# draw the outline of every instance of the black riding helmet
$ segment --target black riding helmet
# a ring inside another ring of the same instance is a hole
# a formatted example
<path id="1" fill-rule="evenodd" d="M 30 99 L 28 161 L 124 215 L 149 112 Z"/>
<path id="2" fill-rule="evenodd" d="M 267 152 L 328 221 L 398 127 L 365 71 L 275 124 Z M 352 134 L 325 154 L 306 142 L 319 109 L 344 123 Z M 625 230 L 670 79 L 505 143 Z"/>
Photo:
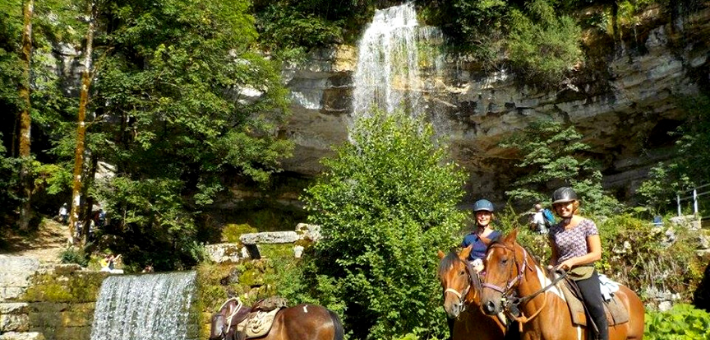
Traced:
<path id="1" fill-rule="evenodd" d="M 552 197 L 552 204 L 562 203 L 566 203 L 579 200 L 576 192 L 572 188 L 568 187 L 561 187 L 553 192 Z"/>

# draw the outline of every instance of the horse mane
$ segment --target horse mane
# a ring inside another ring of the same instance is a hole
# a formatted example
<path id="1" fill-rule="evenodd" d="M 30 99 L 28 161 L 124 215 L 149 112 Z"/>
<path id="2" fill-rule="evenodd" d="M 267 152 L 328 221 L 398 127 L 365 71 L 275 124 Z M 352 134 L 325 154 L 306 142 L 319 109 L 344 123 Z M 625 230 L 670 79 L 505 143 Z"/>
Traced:
<path id="1" fill-rule="evenodd" d="M 439 265 L 438 272 L 438 276 L 443 276 L 448 270 L 448 269 L 459 261 L 460 261 L 457 254 L 452 250 L 441 260 Z"/>
<path id="2" fill-rule="evenodd" d="M 480 292 L 482 288 L 482 284 L 478 275 L 476 275 L 475 271 L 472 266 L 468 261 L 460 259 L 455 251 L 451 250 L 441 261 L 438 270 L 438 276 L 441 277 L 447 273 L 449 269 L 455 264 L 461 262 L 465 265 L 471 283 L 476 290 Z"/>

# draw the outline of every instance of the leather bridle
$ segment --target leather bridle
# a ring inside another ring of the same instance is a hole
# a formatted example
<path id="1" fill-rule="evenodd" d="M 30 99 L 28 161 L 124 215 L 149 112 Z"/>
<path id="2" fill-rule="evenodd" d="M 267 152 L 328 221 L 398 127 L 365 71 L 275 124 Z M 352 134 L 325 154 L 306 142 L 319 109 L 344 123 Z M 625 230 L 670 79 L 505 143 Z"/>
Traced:
<path id="1" fill-rule="evenodd" d="M 446 288 L 443 294 L 449 293 L 454 294 L 458 298 L 458 302 L 456 304 L 459 308 L 461 314 L 466 308 L 465 298 L 471 290 L 473 278 L 472 275 L 476 275 L 472 270 L 471 266 L 464 260 L 457 258 L 457 260 L 463 263 L 467 277 L 467 286 L 460 292 L 452 288 Z"/>
<path id="2" fill-rule="evenodd" d="M 494 243 L 488 248 L 502 248 L 513 253 L 513 261 L 517 270 L 518 270 L 518 275 L 511 280 L 507 281 L 505 288 L 492 284 L 486 283 L 482 283 L 482 287 L 491 289 L 496 291 L 502 293 L 504 298 L 506 298 L 510 296 L 509 292 L 523 279 L 525 270 L 528 269 L 532 270 L 532 267 L 528 266 L 527 261 L 527 254 L 526 250 L 522 247 L 523 253 L 523 257 L 522 270 L 515 258 L 515 249 L 511 248 L 499 243 Z M 511 273 L 513 268 L 511 267 Z M 507 276 L 511 277 L 512 275 Z"/>
<path id="3" fill-rule="evenodd" d="M 550 284 L 527 296 L 521 298 L 510 295 L 514 287 L 517 287 L 524 278 L 524 274 L 526 269 L 533 271 L 533 266 L 528 265 L 527 258 L 527 251 L 522 246 L 523 256 L 522 270 L 515 257 L 515 249 L 498 243 L 490 246 L 489 248 L 502 248 L 513 253 L 513 259 L 519 274 L 506 282 L 506 287 L 504 288 L 488 283 L 482 283 L 483 289 L 488 288 L 501 293 L 502 295 L 501 300 L 504 307 L 504 312 L 518 322 L 520 331 L 522 332 L 523 324 L 529 322 L 539 314 L 544 308 L 547 302 L 547 298 L 543 300 L 543 305 L 534 313 L 528 317 L 522 314 L 519 306 L 526 303 L 555 285 L 560 281 L 566 278 L 567 275 L 564 271 L 560 276 L 553 280 Z M 508 277 L 514 276 L 510 274 Z M 511 272 L 513 270 L 511 265 Z"/>

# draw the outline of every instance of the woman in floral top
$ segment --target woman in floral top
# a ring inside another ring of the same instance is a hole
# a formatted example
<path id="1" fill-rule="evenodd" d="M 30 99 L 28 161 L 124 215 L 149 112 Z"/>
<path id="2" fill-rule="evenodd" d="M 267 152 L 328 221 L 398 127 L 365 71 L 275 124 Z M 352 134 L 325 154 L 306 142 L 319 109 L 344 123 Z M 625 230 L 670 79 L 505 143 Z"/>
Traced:
<path id="1" fill-rule="evenodd" d="M 594 267 L 594 262 L 601 259 L 601 243 L 598 230 L 594 222 L 579 215 L 579 201 L 576 193 L 572 188 L 563 187 L 556 190 L 552 196 L 552 204 L 556 214 L 562 218 L 561 222 L 551 227 L 549 235 L 552 248 L 551 265 L 560 270 L 565 270 L 573 280 L 575 280 L 582 294 L 582 297 L 591 317 L 598 329 L 598 339 L 608 340 L 608 325 L 604 310 L 598 275 Z"/>

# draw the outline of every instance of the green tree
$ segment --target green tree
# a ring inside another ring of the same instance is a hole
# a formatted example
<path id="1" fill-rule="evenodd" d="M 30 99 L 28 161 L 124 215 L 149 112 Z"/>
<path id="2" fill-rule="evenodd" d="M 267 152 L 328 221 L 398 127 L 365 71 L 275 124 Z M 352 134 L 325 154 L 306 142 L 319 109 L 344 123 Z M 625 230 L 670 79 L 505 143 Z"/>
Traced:
<path id="1" fill-rule="evenodd" d="M 27 226 L 29 214 L 25 213 L 38 207 L 27 205 L 51 201 L 51 196 L 62 194 L 54 190 L 62 185 L 54 185 L 51 192 L 47 191 L 47 182 L 57 183 L 64 171 L 51 146 L 64 135 L 64 123 L 71 120 L 70 108 L 75 101 L 67 95 L 57 71 L 59 62 L 52 53 L 59 49 L 59 42 L 71 43 L 75 37 L 71 34 L 77 14 L 67 0 L 52 0 L 35 2 L 33 7 L 30 1 L 9 0 L 0 3 L 0 110 L 4 124 L 0 126 L 6 153 L 6 161 L 15 164 L 15 157 L 22 155 L 25 161 L 11 169 L 8 179 L 20 175 L 20 169 L 24 169 L 24 181 L 7 181 L 13 186 L 2 186 L 9 191 L 8 197 L 22 198 L 22 211 L 25 217 L 19 220 L 21 226 Z M 5 212 L 12 211 L 10 221 L 17 221 L 15 211 L 20 202 L 5 206 Z M 32 189 L 31 196 L 24 192 L 22 187 Z M 24 10 L 31 6 L 34 11 Z M 30 136 L 33 147 L 30 151 Z M 26 22 L 24 13 L 30 20 Z"/>
<path id="2" fill-rule="evenodd" d="M 565 185 L 573 187 L 581 197 L 584 211 L 588 214 L 595 215 L 608 215 L 621 208 L 618 201 L 611 196 L 605 194 L 601 184 L 602 177 L 601 173 L 590 158 L 584 156 L 583 152 L 590 148 L 582 140 L 583 136 L 572 126 L 564 127 L 561 123 L 543 119 L 531 123 L 520 133 L 516 134 L 502 143 L 502 147 L 517 149 L 522 158 L 521 162 L 516 165 L 526 170 L 527 174 L 520 177 L 512 184 L 513 189 L 505 192 L 511 198 L 525 204 L 532 204 L 536 202 L 547 202 L 552 191 L 558 187 Z"/>
<path id="3" fill-rule="evenodd" d="M 330 294 L 346 305 L 345 319 L 356 338 L 388 338 L 413 331 L 431 334 L 442 331 L 442 325 L 445 318 L 439 305 L 440 292 L 435 273 L 438 260 L 435 254 L 437 249 L 447 249 L 456 243 L 454 233 L 461 228 L 465 214 L 456 208 L 463 196 L 464 175 L 455 163 L 447 162 L 445 150 L 434 145 L 432 126 L 398 113 L 389 116 L 377 111 L 373 116 L 356 122 L 351 134 L 352 143 L 340 147 L 335 158 L 323 160 L 326 169 L 315 185 L 307 189 L 303 198 L 310 215 L 308 220 L 321 226 L 323 239 L 316 244 L 313 267 L 322 287 L 331 286 Z"/>
<path id="4" fill-rule="evenodd" d="M 156 269 L 178 267 L 195 260 L 200 210 L 213 202 L 216 194 L 227 193 L 225 183 L 235 179 L 266 183 L 271 173 L 279 171 L 279 160 L 290 155 L 291 143 L 277 136 L 277 128 L 285 116 L 286 92 L 281 84 L 277 65 L 252 50 L 256 36 L 254 20 L 248 13 L 249 1 L 206 1 L 172 0 L 157 2 L 122 0 L 100 7 L 97 26 L 102 28 L 95 36 L 96 68 L 91 106 L 98 116 L 87 131 L 86 149 L 94 158 L 116 166 L 115 177 L 98 185 L 91 192 L 107 204 L 108 213 L 118 228 L 113 231 L 135 252 L 126 257 L 127 263 L 133 255 L 136 262 L 154 252 Z M 173 254 L 178 254 L 178 261 L 173 261 Z"/>

